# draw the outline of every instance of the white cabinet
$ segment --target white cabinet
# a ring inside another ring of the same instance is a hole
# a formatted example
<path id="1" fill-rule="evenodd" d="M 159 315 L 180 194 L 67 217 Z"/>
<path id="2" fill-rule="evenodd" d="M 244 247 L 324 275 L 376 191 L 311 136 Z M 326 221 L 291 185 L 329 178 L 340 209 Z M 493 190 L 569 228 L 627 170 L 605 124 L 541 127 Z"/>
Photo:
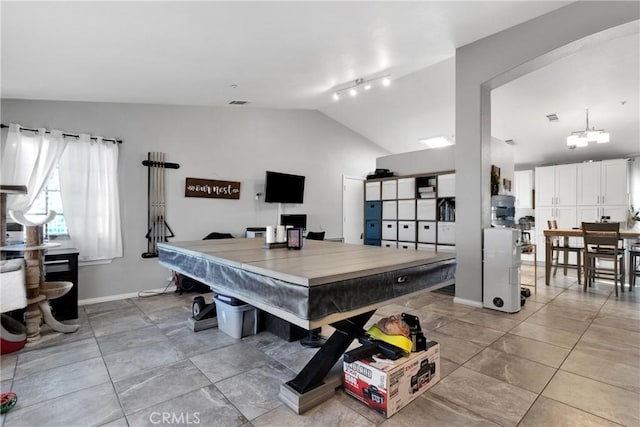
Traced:
<path id="1" fill-rule="evenodd" d="M 609 217 L 608 222 L 627 222 L 627 209 L 626 205 L 619 205 L 617 206 L 579 206 L 577 209 L 577 223 L 578 227 L 582 222 L 600 222 L 603 216 Z"/>
<path id="2" fill-rule="evenodd" d="M 375 201 L 380 200 L 381 196 L 381 184 L 379 180 L 374 182 L 365 182 L 365 201 Z"/>
<path id="3" fill-rule="evenodd" d="M 581 206 L 598 205 L 626 205 L 628 200 L 627 177 L 627 161 L 622 159 L 597 162 L 582 163 L 578 165 L 578 197 L 577 204 Z"/>
<path id="4" fill-rule="evenodd" d="M 515 206 L 517 208 L 529 209 L 533 208 L 533 170 L 527 170 L 525 171 L 518 171 L 514 172 L 514 184 Z"/>
<path id="5" fill-rule="evenodd" d="M 613 205 L 627 205 L 629 200 L 628 195 L 627 180 L 628 172 L 628 162 L 624 159 L 619 159 L 615 160 L 601 161 L 601 180 L 600 184 L 601 192 L 601 204 L 610 206 Z"/>
<path id="6" fill-rule="evenodd" d="M 436 222 L 424 221 L 418 221 L 418 241 L 425 243 L 436 243 Z"/>
<path id="7" fill-rule="evenodd" d="M 600 186 L 600 181 L 601 167 L 600 162 L 590 162 L 588 163 L 583 163 L 578 165 L 578 169 L 577 204 L 581 206 L 597 205 L 599 204 L 601 191 Z"/>
<path id="8" fill-rule="evenodd" d="M 382 219 L 385 220 L 396 220 L 397 218 L 397 201 L 383 201 L 382 204 Z"/>
<path id="9" fill-rule="evenodd" d="M 417 220 L 436 220 L 436 199 L 418 199 L 417 202 Z"/>
<path id="10" fill-rule="evenodd" d="M 395 221 L 382 221 L 382 240 L 396 240 L 398 239 L 397 228 L 397 222 Z"/>
<path id="11" fill-rule="evenodd" d="M 571 228 L 577 226 L 577 211 L 576 206 L 577 194 L 577 164 L 542 167 L 535 168 L 535 194 L 536 202 L 535 206 L 536 242 L 538 246 L 538 261 L 544 261 L 545 255 L 544 251 L 545 243 L 543 232 L 548 228 L 547 221 L 556 220 L 559 228 Z"/>
<path id="12" fill-rule="evenodd" d="M 416 221 L 398 221 L 398 241 L 415 242 L 416 240 Z"/>
<path id="13" fill-rule="evenodd" d="M 384 240 L 381 241 L 381 246 L 384 247 L 393 248 L 397 248 L 397 241 L 393 240 L 390 241 Z"/>
<path id="14" fill-rule="evenodd" d="M 397 199 L 414 199 L 416 195 L 415 182 L 415 178 L 404 178 L 398 179 L 397 188 Z"/>
<path id="15" fill-rule="evenodd" d="M 387 178 L 365 182 L 365 228 L 369 233 L 365 233 L 365 244 L 377 245 L 391 248 L 395 247 L 416 250 L 419 241 L 423 250 L 455 250 L 455 173 L 441 174 L 431 173 L 412 176 Z"/>
<path id="16" fill-rule="evenodd" d="M 455 244 L 455 223 L 451 222 L 438 222 L 437 229 L 438 227 L 437 236 L 437 240 L 438 244 Z"/>
<path id="17" fill-rule="evenodd" d="M 438 187 L 437 190 L 437 194 L 439 198 L 450 197 L 455 197 L 455 174 L 446 174 L 438 176 L 437 183 Z"/>
<path id="18" fill-rule="evenodd" d="M 394 180 L 382 181 L 382 200 L 393 200 L 397 198 L 397 180 L 393 179 Z"/>
<path id="19" fill-rule="evenodd" d="M 402 242 L 398 242 L 398 248 L 401 249 L 407 249 L 416 250 L 416 243 Z"/>
<path id="20" fill-rule="evenodd" d="M 536 206 L 575 206 L 577 197 L 576 193 L 577 189 L 577 164 L 563 165 L 543 167 L 535 168 Z"/>
<path id="21" fill-rule="evenodd" d="M 398 200 L 397 205 L 398 203 L 398 220 L 415 220 L 416 216 L 416 200 Z"/>

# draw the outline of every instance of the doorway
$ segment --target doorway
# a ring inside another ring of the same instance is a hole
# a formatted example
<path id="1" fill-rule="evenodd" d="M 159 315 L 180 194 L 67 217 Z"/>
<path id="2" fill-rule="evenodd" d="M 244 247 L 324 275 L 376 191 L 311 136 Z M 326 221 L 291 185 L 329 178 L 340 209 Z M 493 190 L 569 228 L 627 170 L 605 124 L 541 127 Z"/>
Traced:
<path id="1" fill-rule="evenodd" d="M 342 209 L 343 212 L 342 233 L 345 243 L 356 244 L 363 244 L 363 224 L 364 218 L 363 214 L 364 188 L 364 178 L 361 177 L 343 176 L 343 186 Z"/>

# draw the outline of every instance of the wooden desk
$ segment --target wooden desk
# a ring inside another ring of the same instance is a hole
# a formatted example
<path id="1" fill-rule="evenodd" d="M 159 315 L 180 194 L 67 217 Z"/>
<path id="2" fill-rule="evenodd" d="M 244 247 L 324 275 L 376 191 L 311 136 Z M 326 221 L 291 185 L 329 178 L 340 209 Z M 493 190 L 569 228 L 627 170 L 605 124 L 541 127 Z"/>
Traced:
<path id="1" fill-rule="evenodd" d="M 566 238 L 573 237 L 582 237 L 583 235 L 581 229 L 549 229 L 543 231 L 545 238 L 545 283 L 548 287 L 550 280 L 552 249 L 552 242 L 554 237 L 562 237 Z M 636 239 L 640 237 L 640 231 L 636 230 L 620 230 L 620 238 L 626 240 Z"/>
<path id="2" fill-rule="evenodd" d="M 453 284 L 455 272 L 455 254 L 387 248 L 322 241 L 305 240 L 302 250 L 263 249 L 264 239 L 222 239 L 158 244 L 159 262 L 166 267 L 209 285 L 216 292 L 238 298 L 273 315 L 307 329 L 330 325 L 337 330 L 333 334 L 295 378 L 281 386 L 280 399 L 295 412 L 301 413 L 332 396 L 341 383 L 341 376 L 330 380 L 326 377 L 355 339 L 363 334 L 363 327 L 378 308 L 402 297 L 427 290 L 433 290 Z"/>

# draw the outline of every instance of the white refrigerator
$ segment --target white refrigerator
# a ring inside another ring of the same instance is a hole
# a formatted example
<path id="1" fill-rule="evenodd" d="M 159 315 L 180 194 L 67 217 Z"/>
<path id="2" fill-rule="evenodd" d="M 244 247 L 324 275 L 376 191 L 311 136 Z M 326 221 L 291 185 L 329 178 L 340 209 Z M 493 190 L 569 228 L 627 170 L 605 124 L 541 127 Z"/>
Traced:
<path id="1" fill-rule="evenodd" d="M 510 313 L 514 313 L 520 311 L 521 304 L 520 289 L 521 282 L 520 278 L 521 264 L 521 247 L 519 243 L 519 230 L 508 228 L 489 228 L 484 230 L 484 257 L 483 280 L 483 307 Z"/>

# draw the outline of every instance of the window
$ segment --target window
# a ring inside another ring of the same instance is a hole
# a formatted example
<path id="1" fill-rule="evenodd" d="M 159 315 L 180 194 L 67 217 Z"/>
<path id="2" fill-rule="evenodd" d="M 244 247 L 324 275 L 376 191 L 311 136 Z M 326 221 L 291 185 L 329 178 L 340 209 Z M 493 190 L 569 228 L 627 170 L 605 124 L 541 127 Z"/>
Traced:
<path id="1" fill-rule="evenodd" d="M 45 238 L 54 239 L 64 237 L 68 237 L 68 231 L 64 215 L 60 192 L 60 185 L 58 167 L 56 166 L 52 173 L 50 178 L 46 186 L 36 200 L 27 214 L 32 220 L 37 221 L 45 217 L 49 210 L 54 210 L 57 214 L 55 218 L 50 222 L 44 225 L 43 232 Z"/>

